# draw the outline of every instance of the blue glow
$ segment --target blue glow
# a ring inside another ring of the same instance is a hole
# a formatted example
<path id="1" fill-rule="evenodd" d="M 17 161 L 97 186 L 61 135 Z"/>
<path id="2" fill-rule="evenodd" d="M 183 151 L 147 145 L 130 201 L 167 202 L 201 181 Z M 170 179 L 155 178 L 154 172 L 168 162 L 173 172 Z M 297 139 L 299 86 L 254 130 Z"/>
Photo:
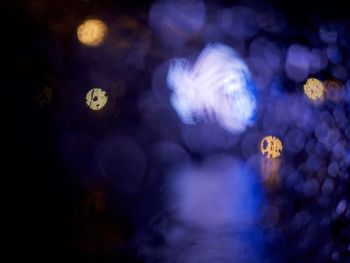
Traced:
<path id="1" fill-rule="evenodd" d="M 202 29 L 206 21 L 206 8 L 204 2 L 201 0 L 179 0 L 175 1 L 169 0 L 161 0 L 154 3 L 151 8 L 149 16 L 149 21 L 152 28 L 158 37 L 170 46 L 178 46 L 192 38 Z"/>
<path id="2" fill-rule="evenodd" d="M 258 208 L 262 201 L 263 196 L 252 172 L 249 168 L 237 160 L 228 155 L 211 155 L 201 166 L 186 166 L 176 172 L 176 175 L 171 176 L 169 184 L 171 187 L 169 203 L 172 211 L 174 211 L 177 220 L 198 226 L 206 228 L 230 226 L 243 231 L 254 224 L 258 213 Z"/>
<path id="3" fill-rule="evenodd" d="M 248 67 L 233 49 L 222 44 L 216 43 L 206 45 L 193 66 L 187 59 L 174 59 L 170 65 L 167 78 L 168 87 L 173 91 L 171 98 L 171 103 L 181 119 L 186 124 L 195 124 L 202 121 L 215 121 L 223 128 L 231 132 L 242 132 L 249 125 L 253 123 L 256 109 L 256 99 Z"/>

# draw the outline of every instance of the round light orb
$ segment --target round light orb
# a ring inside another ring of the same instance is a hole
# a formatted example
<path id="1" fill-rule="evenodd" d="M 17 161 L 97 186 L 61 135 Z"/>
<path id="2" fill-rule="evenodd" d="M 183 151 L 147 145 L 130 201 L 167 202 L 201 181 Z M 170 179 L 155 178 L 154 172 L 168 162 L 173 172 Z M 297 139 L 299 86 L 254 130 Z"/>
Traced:
<path id="1" fill-rule="evenodd" d="M 315 101 L 322 101 L 324 97 L 324 93 L 325 91 L 323 83 L 319 80 L 315 78 L 309 78 L 305 84 L 304 85 L 304 92 L 309 99 Z"/>
<path id="2" fill-rule="evenodd" d="M 108 31 L 107 25 L 102 21 L 98 19 L 88 19 L 78 26 L 77 31 L 77 36 L 79 41 L 84 45 L 91 47 L 97 47 L 101 45 L 105 39 Z"/>
<path id="3" fill-rule="evenodd" d="M 267 157 L 268 158 L 276 158 L 280 156 L 282 152 L 283 146 L 281 141 L 279 138 L 272 136 L 266 136 L 261 140 L 260 149 L 261 153 Z"/>
<path id="4" fill-rule="evenodd" d="M 96 111 L 99 110 L 101 110 L 106 104 L 108 100 L 108 96 L 107 96 L 106 92 L 99 88 L 92 88 L 86 95 L 86 103 L 89 108 Z"/>

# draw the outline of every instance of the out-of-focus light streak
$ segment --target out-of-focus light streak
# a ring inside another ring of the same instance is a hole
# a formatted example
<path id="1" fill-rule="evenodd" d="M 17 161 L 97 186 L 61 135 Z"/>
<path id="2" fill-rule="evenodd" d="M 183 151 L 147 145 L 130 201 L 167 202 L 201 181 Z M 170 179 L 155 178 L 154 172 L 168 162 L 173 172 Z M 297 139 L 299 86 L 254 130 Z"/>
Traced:
<path id="1" fill-rule="evenodd" d="M 83 44 L 90 47 L 97 47 L 101 45 L 105 39 L 106 35 L 107 35 L 108 29 L 107 25 L 101 20 L 97 19 L 88 19 L 78 26 L 77 31 L 77 36 L 79 41 Z"/>
<path id="2" fill-rule="evenodd" d="M 304 91 L 306 95 L 310 100 L 317 101 L 322 101 L 324 97 L 324 87 L 323 83 L 319 80 L 314 78 L 309 78 L 305 84 L 304 85 Z"/>
<path id="3" fill-rule="evenodd" d="M 215 121 L 220 124 L 223 128 L 231 132 L 241 132 L 251 123 L 255 114 L 256 104 L 256 100 L 250 78 L 250 74 L 247 66 L 238 56 L 234 50 L 227 46 L 217 43 L 208 45 L 201 53 L 193 66 L 185 59 L 175 59 L 171 64 L 168 72 L 167 81 L 169 88 L 173 90 L 171 98 L 171 103 L 181 119 L 186 124 L 194 124 L 204 121 L 211 122 Z"/>
<path id="4" fill-rule="evenodd" d="M 279 172 L 281 161 L 279 158 L 271 158 L 273 159 L 265 158 L 261 158 L 260 163 L 260 167 L 262 176 L 263 184 L 269 189 L 271 189 L 276 188 L 279 184 Z"/>
<path id="5" fill-rule="evenodd" d="M 100 110 L 107 104 L 108 98 L 106 92 L 99 88 L 95 88 L 88 91 L 88 93 L 86 95 L 86 103 L 89 108 L 96 111 L 99 110 Z"/>
<path id="6" fill-rule="evenodd" d="M 260 150 L 263 155 L 270 159 L 271 158 L 276 158 L 280 156 L 282 152 L 283 148 L 283 145 L 280 139 L 276 137 L 272 136 L 267 136 L 263 138 L 260 145 Z"/>

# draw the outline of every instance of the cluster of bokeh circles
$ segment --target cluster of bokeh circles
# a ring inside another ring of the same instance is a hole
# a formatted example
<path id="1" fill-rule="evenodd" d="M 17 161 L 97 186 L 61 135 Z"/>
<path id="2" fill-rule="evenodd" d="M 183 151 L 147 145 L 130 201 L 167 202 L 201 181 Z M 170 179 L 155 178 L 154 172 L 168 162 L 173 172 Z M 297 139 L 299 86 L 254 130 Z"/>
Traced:
<path id="1" fill-rule="evenodd" d="M 314 21 L 316 27 L 300 32 L 298 27 L 289 23 L 283 12 L 267 4 L 251 5 L 221 6 L 199 0 L 164 1 L 152 3 L 145 25 L 131 17 L 121 18 L 114 24 L 95 17 L 85 19 L 76 29 L 76 37 L 81 45 L 78 58 L 87 70 L 87 81 L 67 79 L 57 112 L 57 124 L 61 129 L 58 140 L 63 158 L 72 173 L 80 175 L 92 185 L 101 181 L 106 185 L 111 182 L 118 197 L 147 199 L 149 195 L 158 200 L 157 208 L 177 211 L 170 219 L 201 228 L 221 224 L 221 219 L 235 221 L 242 214 L 250 221 L 252 212 L 256 214 L 255 223 L 264 231 L 263 246 L 275 262 L 345 262 L 350 253 L 350 102 L 350 35 L 344 22 Z M 243 175 L 258 181 L 265 194 L 258 197 L 241 190 L 251 183 L 239 177 Z M 150 244 L 138 244 L 145 259 L 156 255 Z M 171 248 L 173 235 L 183 235 L 183 226 L 162 234 L 168 239 Z M 163 257 L 175 257 L 165 248 Z M 214 208 L 223 204 L 222 213 L 218 213 Z M 257 197 L 260 205 L 259 209 L 253 209 Z M 183 174 L 195 174 L 194 179 L 189 179 Z M 205 260 L 186 251 L 196 260 Z M 299 35 L 304 41 L 295 40 L 296 31 Z M 179 179 L 174 180 L 171 175 L 179 173 Z M 215 173 L 224 183 L 212 178 Z M 200 216 L 193 215 L 192 211 L 201 211 Z M 233 205 L 237 214 L 226 207 Z M 234 180 L 228 176 L 240 173 Z M 167 204 L 170 191 L 172 204 Z M 73 92 L 68 88 L 79 84 Z M 210 199 L 206 194 L 211 192 L 214 197 Z M 218 196 L 219 188 L 226 189 Z M 243 192 L 233 192 L 234 187 Z M 205 249 L 209 242 L 198 249 Z M 194 239 L 202 237 L 197 233 Z M 242 208 L 246 203 L 247 211 Z"/>

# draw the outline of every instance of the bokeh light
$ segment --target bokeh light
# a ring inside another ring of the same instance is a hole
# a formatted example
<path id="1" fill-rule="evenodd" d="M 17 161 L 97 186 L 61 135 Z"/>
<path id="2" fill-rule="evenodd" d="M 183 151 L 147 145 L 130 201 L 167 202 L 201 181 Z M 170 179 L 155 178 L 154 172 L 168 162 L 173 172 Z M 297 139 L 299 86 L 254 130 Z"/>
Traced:
<path id="1" fill-rule="evenodd" d="M 205 23 L 206 17 L 206 8 L 204 2 L 201 0 L 191 0 L 193 1 L 181 0 L 177 1 L 161 0 L 163 1 L 158 1 L 153 4 L 150 11 L 149 18 L 150 25 L 158 37 L 168 45 L 177 47 L 182 45 L 187 41 L 195 36 Z"/>
<path id="2" fill-rule="evenodd" d="M 281 162 L 282 161 L 278 158 L 265 158 L 265 155 L 260 161 L 260 169 L 264 186 L 268 189 L 273 189 L 279 186 L 280 181 L 279 177 L 279 173 Z"/>
<path id="3" fill-rule="evenodd" d="M 23 212 L 34 209 L 32 216 L 41 220 L 29 220 L 28 230 L 38 229 L 38 241 L 27 249 L 36 254 L 36 261 L 70 262 L 74 257 L 75 261 L 118 262 L 233 262 L 237 263 L 256 262 L 349 262 L 350 242 L 350 173 L 350 38 L 348 9 L 334 10 L 335 2 L 330 5 L 322 2 L 308 1 L 269 1 L 265 0 L 237 1 L 174 0 L 128 1 L 58 1 L 54 4 L 44 0 L 13 1 L 12 8 L 22 7 L 11 20 L 17 49 L 11 53 L 15 76 L 22 72 L 23 78 L 10 78 L 8 83 L 15 83 L 17 107 L 11 107 L 20 123 L 14 126 L 20 154 L 26 161 L 23 169 L 24 182 L 33 187 L 34 198 Z M 36 177 L 25 177 L 29 166 Z"/>
<path id="4" fill-rule="evenodd" d="M 167 79 L 168 86 L 173 92 L 171 98 L 171 102 L 182 121 L 186 124 L 197 124 L 201 122 L 217 122 L 225 129 L 231 132 L 242 132 L 248 125 L 252 123 L 256 108 L 256 101 L 252 83 L 247 65 L 238 56 L 234 50 L 227 46 L 217 43 L 206 45 L 193 66 L 187 59 L 175 59 L 171 64 L 169 68 Z"/>
<path id="5" fill-rule="evenodd" d="M 105 39 L 106 35 L 107 35 L 108 29 L 107 25 L 101 20 L 97 19 L 88 19 L 78 26 L 77 31 L 77 36 L 79 41 L 83 44 L 90 47 L 97 47 L 101 45 Z"/>
<path id="6" fill-rule="evenodd" d="M 204 161 L 202 165 L 198 166 L 193 164 L 189 166 L 185 166 L 172 172 L 169 181 L 170 191 L 167 195 L 170 207 L 175 211 L 178 220 L 192 224 L 204 229 L 229 225 L 237 229 L 244 229 L 245 226 L 250 225 L 256 220 L 253 215 L 260 200 L 259 191 L 253 175 L 244 165 L 230 156 L 222 154 L 218 155 L 214 154 Z"/>
<path id="7" fill-rule="evenodd" d="M 335 43 L 338 37 L 338 30 L 336 24 L 328 23 L 327 24 L 323 24 L 320 26 L 319 33 L 320 38 L 324 43 L 331 44 Z"/>
<path id="8" fill-rule="evenodd" d="M 309 78 L 305 84 L 304 85 L 304 91 L 306 95 L 310 100 L 315 101 L 322 101 L 324 97 L 324 87 L 323 83 L 319 80 L 315 78 Z"/>
<path id="9" fill-rule="evenodd" d="M 86 97 L 85 96 L 87 106 L 91 109 L 97 111 L 97 110 L 101 110 L 107 103 L 108 99 L 108 97 L 105 91 L 99 88 L 93 88 L 87 92 Z"/>
<path id="10" fill-rule="evenodd" d="M 334 102 L 340 101 L 342 98 L 343 93 L 344 95 L 344 88 L 343 84 L 339 81 L 334 79 L 329 79 L 331 80 L 325 80 L 323 83 L 325 90 L 325 94 L 327 99 Z"/>
<path id="11" fill-rule="evenodd" d="M 282 152 L 283 148 L 283 147 L 282 143 L 280 139 L 274 136 L 266 136 L 261 140 L 260 147 L 260 152 L 268 158 L 276 158 L 280 156 Z"/>
<path id="12" fill-rule="evenodd" d="M 292 80 L 298 82 L 304 81 L 307 77 L 308 76 L 311 63 L 311 56 L 308 48 L 302 45 L 296 44 L 292 44 L 288 49 L 285 66 L 285 70 L 288 77 Z"/>

